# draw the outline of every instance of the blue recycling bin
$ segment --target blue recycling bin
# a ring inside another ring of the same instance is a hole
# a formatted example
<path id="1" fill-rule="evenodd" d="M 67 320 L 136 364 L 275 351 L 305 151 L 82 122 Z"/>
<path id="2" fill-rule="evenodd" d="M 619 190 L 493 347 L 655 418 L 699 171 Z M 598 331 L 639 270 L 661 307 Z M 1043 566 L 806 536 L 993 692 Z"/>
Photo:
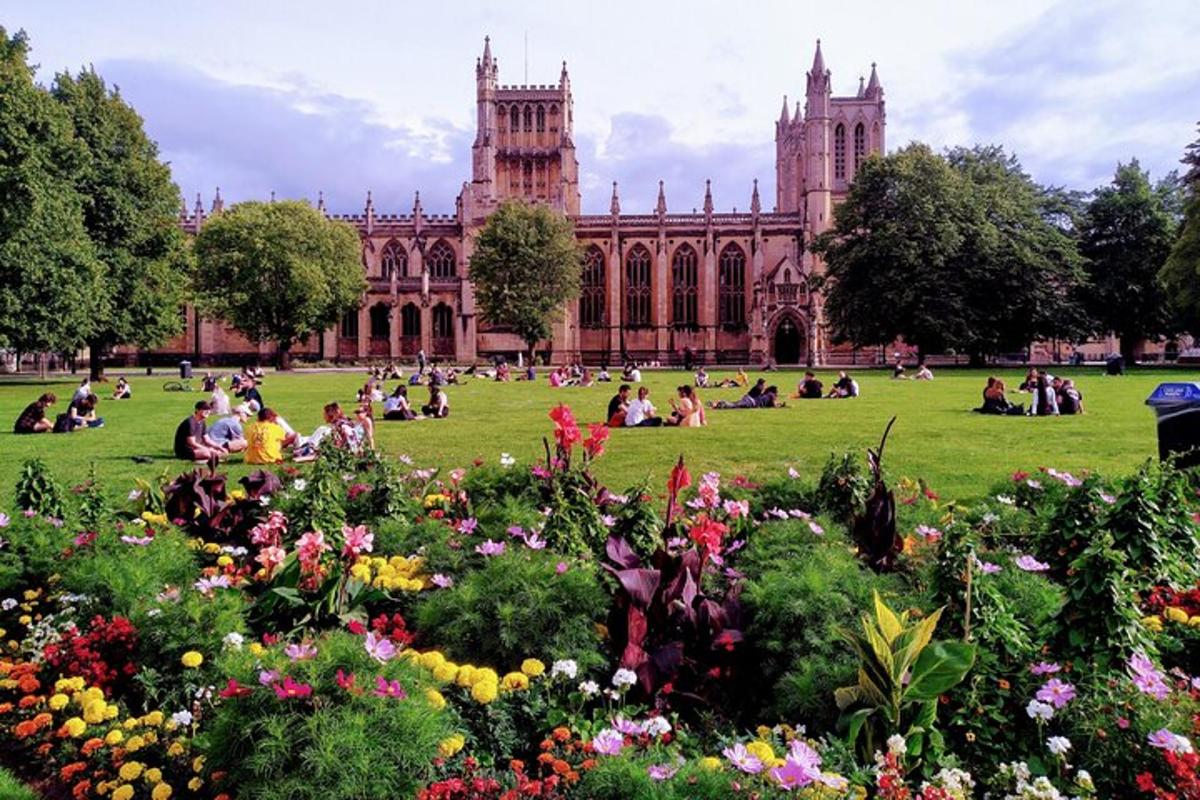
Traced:
<path id="1" fill-rule="evenodd" d="M 1175 456 L 1177 466 L 1186 468 L 1200 464 L 1200 383 L 1189 382 L 1161 383 L 1145 402 L 1156 412 L 1160 459 L 1165 460 Z"/>

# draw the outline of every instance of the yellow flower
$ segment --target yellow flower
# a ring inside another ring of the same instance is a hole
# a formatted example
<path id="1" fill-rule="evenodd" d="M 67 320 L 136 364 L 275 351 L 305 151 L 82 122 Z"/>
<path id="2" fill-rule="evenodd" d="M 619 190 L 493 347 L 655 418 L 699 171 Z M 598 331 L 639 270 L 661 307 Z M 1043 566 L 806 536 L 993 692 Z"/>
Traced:
<path id="1" fill-rule="evenodd" d="M 421 666 L 429 670 L 433 670 L 445 663 L 445 659 L 444 655 L 437 651 L 429 651 L 422 654 L 419 659 Z"/>
<path id="2" fill-rule="evenodd" d="M 174 742 L 167 748 L 167 755 L 171 757 L 177 757 L 183 754 L 185 750 L 184 746 L 179 742 Z"/>
<path id="3" fill-rule="evenodd" d="M 148 783 L 155 784 L 162 782 L 162 771 L 158 768 L 149 768 L 144 773 L 143 777 Z"/>
<path id="4" fill-rule="evenodd" d="M 233 558 L 227 554 L 223 554 L 216 561 L 217 565 L 222 567 L 227 566 L 233 564 Z"/>
<path id="5" fill-rule="evenodd" d="M 182 665 L 186 668 L 198 668 L 203 662 L 203 656 L 199 652 L 193 651 L 188 651 L 182 655 L 181 660 Z"/>
<path id="6" fill-rule="evenodd" d="M 1183 609 L 1176 607 L 1168 607 L 1165 611 L 1165 615 L 1169 621 L 1180 623 L 1187 623 L 1189 618 L 1187 613 Z"/>
<path id="7" fill-rule="evenodd" d="M 83 735 L 86 730 L 87 726 L 83 719 L 77 717 L 73 717 L 64 722 L 64 728 L 71 737 L 77 738 Z"/>
<path id="8" fill-rule="evenodd" d="M 363 562 L 359 562 L 350 567 L 350 576 L 354 579 L 364 583 L 369 583 L 371 580 L 371 571 L 369 566 Z"/>
<path id="9" fill-rule="evenodd" d="M 528 658 L 521 663 L 520 669 L 522 673 L 531 678 L 537 677 L 543 674 L 546 668 L 544 663 L 538 659 Z"/>
<path id="10" fill-rule="evenodd" d="M 114 790 L 111 796 L 113 800 L 131 800 L 134 795 L 134 787 L 129 784 L 123 784 Z"/>
<path id="11" fill-rule="evenodd" d="M 187 785 L 189 789 L 193 792 L 197 792 L 203 785 L 203 780 L 197 777 L 194 777 L 189 781 Z"/>
<path id="12" fill-rule="evenodd" d="M 471 665 L 461 665 L 458 670 L 455 682 L 459 687 L 467 688 L 473 685 L 476 668 Z"/>
<path id="13" fill-rule="evenodd" d="M 123 727 L 127 730 L 131 730 L 135 729 L 141 725 L 140 719 L 130 717 L 122 723 Z"/>
<path id="14" fill-rule="evenodd" d="M 55 684 L 55 691 L 61 693 L 82 691 L 85 686 L 84 680 L 80 677 L 58 679 Z"/>
<path id="15" fill-rule="evenodd" d="M 265 651 L 265 647 L 259 642 L 253 642 L 248 645 L 248 649 L 251 654 L 257 658 L 262 656 Z"/>
<path id="16" fill-rule="evenodd" d="M 130 761 L 123 764 L 119 769 L 118 774 L 121 779 L 127 781 L 134 781 L 140 776 L 144 770 L 144 765 L 136 761 Z"/>
<path id="17" fill-rule="evenodd" d="M 455 734 L 441 741 L 438 746 L 439 754 L 446 758 L 450 758 L 462 750 L 465 745 L 465 738 L 460 734 Z"/>
<path id="18" fill-rule="evenodd" d="M 106 735 L 104 740 L 107 745 L 112 746 L 120 744 L 124 739 L 124 733 L 119 729 L 113 729 Z"/>
<path id="19" fill-rule="evenodd" d="M 427 700 L 432 707 L 439 710 L 443 709 L 447 704 L 445 698 L 438 690 L 431 688 L 427 688 L 425 691 L 425 695 Z"/>
<path id="20" fill-rule="evenodd" d="M 1196 615 L 1189 618 L 1187 625 L 1190 627 L 1200 627 L 1200 615 Z"/>
<path id="21" fill-rule="evenodd" d="M 164 721 L 164 716 L 163 712 L 159 710 L 155 710 L 144 715 L 141 719 L 142 724 L 155 727 L 162 724 Z"/>
<path id="22" fill-rule="evenodd" d="M 1163 622 L 1161 617 L 1155 616 L 1148 616 L 1142 618 L 1141 622 L 1149 629 L 1156 632 L 1162 631 L 1163 627 Z"/>
<path id="23" fill-rule="evenodd" d="M 510 672 L 505 675 L 501 682 L 501 686 L 507 691 L 527 690 L 529 686 L 529 680 L 528 676 L 521 672 Z"/>
<path id="24" fill-rule="evenodd" d="M 761 761 L 768 764 L 777 758 L 770 744 L 760 739 L 751 742 L 745 746 L 748 753 L 756 757 Z"/>
<path id="25" fill-rule="evenodd" d="M 171 786 L 166 783 L 158 783 L 152 791 L 151 796 L 152 800 L 166 800 L 172 796 L 173 791 Z"/>
<path id="26" fill-rule="evenodd" d="M 83 711 L 83 719 L 90 724 L 97 724 L 104 721 L 107 709 L 107 705 L 104 700 L 91 700 L 85 703 Z"/>
<path id="27" fill-rule="evenodd" d="M 22 615 L 18 618 L 18 622 L 22 625 L 28 626 L 32 621 L 32 617 L 27 614 L 26 615 Z"/>
<path id="28" fill-rule="evenodd" d="M 199 773 L 203 770 L 205 762 L 205 756 L 198 756 L 192 760 L 192 768 L 195 773 Z"/>
<path id="29" fill-rule="evenodd" d="M 721 761 L 719 758 L 711 756 L 704 756 L 699 761 L 700 768 L 706 771 L 720 771 L 723 766 Z"/>
<path id="30" fill-rule="evenodd" d="M 475 670 L 472 677 L 472 685 L 481 682 L 499 684 L 499 675 L 491 668 L 484 667 Z"/>
<path id="31" fill-rule="evenodd" d="M 496 700 L 498 693 L 498 687 L 496 683 L 484 681 L 479 681 L 472 686 L 471 694 L 473 699 L 480 704 L 488 704 Z"/>
<path id="32" fill-rule="evenodd" d="M 106 707 L 104 716 L 105 720 L 110 720 L 114 719 L 118 716 L 119 710 L 117 706 L 111 704 Z"/>
<path id="33" fill-rule="evenodd" d="M 434 678 L 440 682 L 444 683 L 448 683 L 454 680 L 458 672 L 459 666 L 450 662 L 446 662 L 434 668 L 433 673 Z"/>
<path id="34" fill-rule="evenodd" d="M 49 699 L 48 704 L 51 710 L 58 711 L 66 707 L 69 702 L 69 696 L 60 693 L 52 695 Z"/>
<path id="35" fill-rule="evenodd" d="M 772 734 L 772 730 L 770 727 L 763 725 L 758 725 L 755 730 L 757 736 L 761 739 L 769 739 Z"/>
<path id="36" fill-rule="evenodd" d="M 136 735 L 129 738 L 126 743 L 126 750 L 129 752 L 135 752 L 141 749 L 146 745 L 145 740 L 141 735 Z"/>

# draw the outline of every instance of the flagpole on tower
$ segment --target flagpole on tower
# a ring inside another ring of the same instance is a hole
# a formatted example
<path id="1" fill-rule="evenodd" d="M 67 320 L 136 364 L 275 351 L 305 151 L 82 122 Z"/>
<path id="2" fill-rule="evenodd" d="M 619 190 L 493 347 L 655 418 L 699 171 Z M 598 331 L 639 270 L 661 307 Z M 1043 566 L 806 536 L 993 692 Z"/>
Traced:
<path id="1" fill-rule="evenodd" d="M 528 32 L 526 28 L 524 32 L 524 81 L 525 85 L 528 85 Z"/>

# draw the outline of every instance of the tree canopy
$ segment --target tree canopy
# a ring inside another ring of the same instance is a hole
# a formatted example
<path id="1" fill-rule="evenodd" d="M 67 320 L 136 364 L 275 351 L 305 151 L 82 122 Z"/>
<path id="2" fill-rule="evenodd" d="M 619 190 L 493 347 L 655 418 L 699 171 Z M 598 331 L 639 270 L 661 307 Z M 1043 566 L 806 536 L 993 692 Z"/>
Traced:
<path id="1" fill-rule="evenodd" d="M 291 346 L 336 324 L 345 312 L 357 307 L 366 288 L 361 259 L 361 245 L 356 229 L 345 223 L 331 220 L 302 201 L 242 202 L 206 220 L 193 245 L 196 264 L 194 292 L 198 309 L 208 317 L 223 320 L 254 342 L 277 342 L 281 368 L 288 366 Z"/>
<path id="2" fill-rule="evenodd" d="M 86 153 L 74 175 L 75 187 L 81 196 L 84 221 L 103 272 L 94 299 L 89 341 L 93 377 L 101 373 L 104 355 L 116 344 L 135 344 L 144 348 L 158 346 L 182 330 L 182 319 L 179 310 L 188 283 L 187 250 L 178 222 L 179 190 L 172 180 L 169 167 L 160 161 L 157 145 L 145 134 L 142 119 L 115 90 L 109 91 L 102 78 L 89 68 L 74 77 L 67 73 L 57 75 L 51 94 L 67 113 Z"/>
<path id="3" fill-rule="evenodd" d="M 977 357 L 1022 349 L 1036 338 L 1068 335 L 1077 329 L 1076 295 L 1083 275 L 1068 231 L 1071 224 L 1070 206 L 1060 192 L 1046 192 L 1023 173 L 1017 160 L 998 147 L 957 148 L 944 158 L 916 143 L 893 154 L 868 159 L 858 172 L 845 201 L 837 206 L 833 228 L 814 243 L 813 250 L 826 258 L 825 312 L 835 340 L 875 346 L 902 338 L 926 352 L 958 351 Z"/>
<path id="4" fill-rule="evenodd" d="M 1189 168 L 1183 177 L 1185 200 L 1183 219 L 1178 236 L 1160 276 L 1174 309 L 1180 316 L 1182 321 L 1191 332 L 1200 331 L 1200 137 L 1186 149 L 1183 163 Z"/>
<path id="5" fill-rule="evenodd" d="M 100 276 L 99 265 L 83 224 L 82 203 L 72 180 L 86 158 L 86 150 L 76 138 L 68 115 L 34 80 L 34 69 L 28 62 L 28 45 L 24 33 L 10 35 L 0 26 L 0 345 L 22 352 L 74 351 L 93 333 Z"/>
<path id="6" fill-rule="evenodd" d="M 505 203 L 487 220 L 478 237 L 470 261 L 469 271 L 483 319 L 491 323 L 511 327 L 524 341 L 532 354 L 537 342 L 550 337 L 552 324 L 561 318 L 565 304 L 579 295 L 582 264 L 582 253 L 569 220 L 543 205 L 529 205 L 514 201 Z"/>
<path id="7" fill-rule="evenodd" d="M 1164 206 L 1162 193 L 1154 190 L 1146 172 L 1134 161 L 1118 166 L 1111 184 L 1097 189 L 1087 209 L 1080 236 L 1080 252 L 1085 257 L 1090 286 L 1087 296 L 1087 306 L 1096 334 L 1113 333 L 1120 339 L 1121 353 L 1132 361 L 1135 346 L 1141 340 L 1173 333 L 1173 315 L 1159 275 L 1170 253 L 1175 236 L 1175 225 Z"/>

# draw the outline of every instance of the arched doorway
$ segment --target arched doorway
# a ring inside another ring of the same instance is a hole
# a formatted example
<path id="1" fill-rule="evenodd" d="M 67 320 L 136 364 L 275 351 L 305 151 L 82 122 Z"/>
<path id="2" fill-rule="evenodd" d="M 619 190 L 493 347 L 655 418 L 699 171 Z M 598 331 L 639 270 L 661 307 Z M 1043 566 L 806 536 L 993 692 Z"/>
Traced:
<path id="1" fill-rule="evenodd" d="M 775 362 L 782 365 L 802 363 L 805 355 L 805 333 L 796 319 L 789 315 L 784 315 L 775 326 L 774 334 L 772 338 L 772 356 Z"/>

